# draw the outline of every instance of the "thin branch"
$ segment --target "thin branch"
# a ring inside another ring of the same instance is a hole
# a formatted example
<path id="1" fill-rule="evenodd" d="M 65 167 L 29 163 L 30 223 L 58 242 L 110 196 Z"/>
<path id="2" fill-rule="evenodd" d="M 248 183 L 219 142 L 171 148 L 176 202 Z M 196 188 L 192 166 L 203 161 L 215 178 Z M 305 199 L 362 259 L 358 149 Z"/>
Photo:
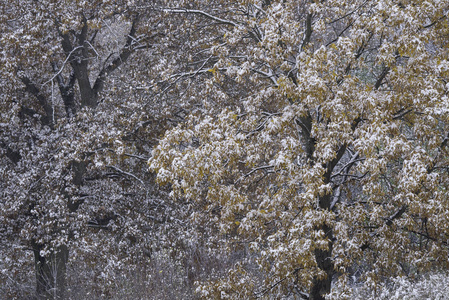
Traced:
<path id="1" fill-rule="evenodd" d="M 100 55 L 99 54 L 94 47 L 90 42 L 86 40 L 85 43 L 89 45 L 95 53 L 97 57 L 97 59 Z"/>
<path id="2" fill-rule="evenodd" d="M 255 296 L 256 298 L 260 298 L 264 296 L 266 294 L 271 290 L 284 281 L 289 277 L 285 277 L 272 284 L 271 286 L 267 287 L 261 291 L 259 292 L 255 292 Z"/>
<path id="3" fill-rule="evenodd" d="M 433 241 L 436 242 L 438 242 L 445 245 L 448 245 L 448 242 L 442 240 L 438 240 L 437 238 L 432 237 L 428 234 L 420 232 L 413 230 L 408 229 L 404 227 L 405 228 L 402 228 L 404 231 L 416 234 Z"/>
<path id="4" fill-rule="evenodd" d="M 406 109 L 408 110 L 403 109 L 397 112 L 397 113 L 393 115 L 393 120 L 399 119 L 403 117 L 412 111 L 412 109 Z"/>
<path id="5" fill-rule="evenodd" d="M 218 22 L 224 24 L 230 25 L 236 27 L 237 25 L 235 22 L 220 18 L 200 10 L 187 9 L 179 8 L 163 8 L 162 11 L 172 13 L 189 13 L 201 15 Z"/>
<path id="6" fill-rule="evenodd" d="M 427 25 L 423 26 L 423 29 L 425 29 L 429 28 L 433 26 L 438 22 L 448 17 L 446 16 L 448 15 L 444 15 L 437 20 Z"/>
<path id="7" fill-rule="evenodd" d="M 148 161 L 149 159 L 149 158 L 136 155 L 127 153 L 124 153 L 125 156 L 131 157 L 144 161 Z"/>
<path id="8" fill-rule="evenodd" d="M 134 154 L 126 153 L 126 152 L 122 154 L 129 157 L 131 157 L 136 158 L 143 161 L 148 161 L 149 157 L 139 156 Z M 110 148 L 98 148 L 100 149 L 96 149 L 95 152 L 104 151 L 108 151 L 115 154 L 116 152 L 116 151 Z"/>
<path id="9" fill-rule="evenodd" d="M 358 158 L 359 154 L 357 153 L 355 153 L 349 162 L 342 167 L 339 172 L 336 173 L 331 176 L 331 179 L 338 176 L 349 176 L 348 172 L 351 167 L 357 162 L 363 161 L 366 159 L 364 158 Z M 346 170 L 346 171 L 344 174 L 343 172 Z"/>
<path id="10" fill-rule="evenodd" d="M 133 174 L 122 170 L 119 168 L 115 166 L 109 165 L 108 165 L 105 167 L 111 168 L 120 173 L 124 175 L 126 175 L 133 178 L 138 181 L 143 185 L 145 185 L 144 181 Z"/>
<path id="11" fill-rule="evenodd" d="M 271 285 L 262 290 L 258 292 L 255 292 L 254 295 L 256 298 L 260 298 L 267 294 L 268 292 L 284 281 L 289 278 L 289 275 L 291 274 L 293 275 L 298 273 L 302 268 L 296 268 L 294 271 L 286 276 L 284 278 L 280 279 Z M 304 299 L 309 299 L 309 294 L 306 293 L 302 291 L 299 291 L 300 296 Z"/>
<path id="12" fill-rule="evenodd" d="M 70 51 L 70 52 L 67 56 L 63 63 L 62 67 L 55 73 L 53 77 L 42 84 L 42 86 L 44 86 L 52 81 L 59 75 L 60 75 L 69 59 L 70 59 L 73 53 L 74 52 L 79 49 L 84 47 L 82 46 L 78 46 L 76 47 Z"/>
<path id="13" fill-rule="evenodd" d="M 385 77 L 386 77 L 390 70 L 390 67 L 385 67 L 377 80 L 374 87 L 376 91 L 377 90 L 380 88 L 380 87 Z"/>
<path id="14" fill-rule="evenodd" d="M 242 180 L 244 178 L 248 177 L 257 171 L 261 170 L 265 170 L 263 171 L 268 172 L 267 170 L 274 168 L 274 166 L 272 165 L 265 165 L 267 166 L 262 166 L 254 168 L 249 172 L 241 176 L 235 183 L 236 184 Z"/>
<path id="15" fill-rule="evenodd" d="M 109 230 L 109 226 L 107 225 L 102 225 L 90 223 L 89 224 L 88 222 L 87 227 L 92 228 L 98 229 Z"/>
<path id="16" fill-rule="evenodd" d="M 252 71 L 258 74 L 262 75 L 267 78 L 271 80 L 276 88 L 278 85 L 277 81 L 276 76 L 271 69 L 270 67 L 269 72 L 265 72 L 252 68 L 251 67 L 251 71 Z"/>
<path id="17" fill-rule="evenodd" d="M 355 20 L 349 24 L 339 33 L 335 39 L 331 41 L 326 44 L 326 47 L 332 44 L 338 40 L 344 33 L 347 30 L 357 21 Z"/>
<path id="18" fill-rule="evenodd" d="M 353 14 L 359 10 L 360 9 L 367 4 L 368 1 L 367 0 L 364 2 L 359 6 L 352 11 L 349 12 L 341 17 L 338 18 L 327 23 L 329 25 L 339 21 Z"/>

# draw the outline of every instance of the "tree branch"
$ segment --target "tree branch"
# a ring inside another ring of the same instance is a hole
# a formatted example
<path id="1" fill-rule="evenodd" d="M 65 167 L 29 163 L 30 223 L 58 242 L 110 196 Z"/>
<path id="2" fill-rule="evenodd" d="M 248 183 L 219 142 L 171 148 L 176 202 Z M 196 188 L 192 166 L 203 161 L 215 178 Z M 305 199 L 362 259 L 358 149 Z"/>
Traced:
<path id="1" fill-rule="evenodd" d="M 138 23 L 140 19 L 140 15 L 136 15 L 134 18 L 125 44 L 121 50 L 119 56 L 112 61 L 109 65 L 103 67 L 99 73 L 97 77 L 93 86 L 93 91 L 97 96 L 103 89 L 105 80 L 107 75 L 117 69 L 120 65 L 126 61 L 129 57 L 137 48 L 132 46 L 136 42 L 135 35 Z"/>
<path id="2" fill-rule="evenodd" d="M 12 149 L 3 141 L 1 141 L 0 144 L 1 147 L 6 150 L 6 157 L 7 157 L 15 164 L 17 164 L 21 159 L 22 158 L 19 152 Z"/>
<path id="3" fill-rule="evenodd" d="M 187 9 L 181 8 L 164 8 L 161 10 L 165 12 L 176 13 L 189 13 L 201 15 L 218 22 L 224 24 L 230 25 L 233 26 L 238 26 L 235 22 L 220 18 L 200 10 Z"/>
<path id="4" fill-rule="evenodd" d="M 376 91 L 377 90 L 380 88 L 380 87 L 385 77 L 386 77 L 390 70 L 390 67 L 385 67 L 380 75 L 377 80 L 374 87 Z"/>
<path id="5" fill-rule="evenodd" d="M 40 92 L 39 88 L 27 77 L 23 75 L 18 75 L 19 78 L 25 86 L 25 89 L 37 99 L 39 104 L 41 105 L 46 115 L 42 117 L 41 120 L 44 125 L 48 125 L 51 129 L 54 126 L 52 118 L 53 112 L 53 107 L 48 103 L 47 98 L 43 96 Z"/>
<path id="6" fill-rule="evenodd" d="M 304 144 L 305 150 L 307 157 L 311 162 L 313 158 L 313 154 L 315 150 L 316 139 L 311 135 L 312 127 L 312 118 L 309 112 L 307 116 L 303 116 L 295 119 L 297 124 L 298 125 L 299 125 L 302 131 L 302 134 L 304 138 Z"/>
<path id="7" fill-rule="evenodd" d="M 74 86 L 76 80 L 73 69 L 69 77 L 67 84 L 65 84 L 62 75 L 60 74 L 63 68 L 62 66 L 58 72 L 58 67 L 55 61 L 52 65 L 53 69 L 56 73 L 51 80 L 56 78 L 62 99 L 64 103 L 67 116 L 69 118 L 73 117 L 76 113 Z M 64 63 L 65 64 L 69 56 Z"/>
<path id="8" fill-rule="evenodd" d="M 394 220 L 400 218 L 405 212 L 408 206 L 407 205 L 403 205 L 402 207 L 398 209 L 395 213 L 386 219 L 386 223 L 389 227 L 390 226 L 392 225 Z"/>
<path id="9" fill-rule="evenodd" d="M 111 168 L 120 173 L 124 175 L 126 175 L 133 178 L 138 181 L 143 185 L 145 185 L 144 181 L 133 174 L 122 170 L 117 167 L 110 165 L 106 166 L 109 168 Z"/>
<path id="10" fill-rule="evenodd" d="M 305 34 L 302 45 L 301 44 L 301 49 L 304 49 L 305 47 L 310 41 L 312 33 L 312 15 L 310 12 L 307 16 L 306 23 L 306 29 Z"/>
<path id="11" fill-rule="evenodd" d="M 83 48 L 82 46 L 78 46 L 74 48 L 69 52 L 69 53 L 63 63 L 61 68 L 58 70 L 54 68 L 53 69 L 55 73 L 52 78 L 43 83 L 43 85 L 45 85 L 49 83 L 59 76 L 63 70 L 66 64 L 71 57 L 74 52 L 79 49 Z"/>

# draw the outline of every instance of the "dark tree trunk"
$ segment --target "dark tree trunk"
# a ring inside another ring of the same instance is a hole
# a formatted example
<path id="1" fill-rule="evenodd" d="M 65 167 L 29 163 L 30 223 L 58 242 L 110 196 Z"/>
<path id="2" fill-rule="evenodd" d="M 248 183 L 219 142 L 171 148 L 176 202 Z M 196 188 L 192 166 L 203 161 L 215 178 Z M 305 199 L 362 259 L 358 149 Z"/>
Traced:
<path id="1" fill-rule="evenodd" d="M 310 300 L 324 300 L 326 294 L 330 293 L 331 287 L 332 278 L 334 271 L 334 265 L 332 260 L 333 240 L 333 229 L 325 224 L 321 224 L 316 230 L 322 230 L 328 240 L 328 249 L 326 250 L 316 249 L 314 253 L 318 268 L 324 272 L 325 276 L 320 278 L 316 277 L 313 280 L 312 287 L 310 291 Z M 330 209 L 331 195 L 325 195 L 322 197 L 320 197 L 320 205 L 322 209 Z"/>
<path id="2" fill-rule="evenodd" d="M 40 253 L 43 248 L 43 245 L 36 244 L 33 240 L 33 247 L 35 262 L 36 286 L 36 296 L 38 300 L 50 299 L 59 300 L 65 299 L 66 283 L 66 266 L 68 259 L 68 250 L 67 246 L 61 246 L 53 252 L 44 257 Z"/>
<path id="3" fill-rule="evenodd" d="M 57 24 L 57 29 L 61 38 L 61 45 L 73 70 L 67 80 L 63 79 L 62 70 L 65 65 L 60 65 L 56 62 L 52 63 L 54 77 L 57 81 L 68 119 L 74 117 L 77 111 L 75 92 L 75 83 L 78 83 L 79 90 L 80 106 L 95 108 L 98 104 L 98 95 L 103 89 L 106 77 L 128 59 L 137 48 L 132 44 L 136 42 L 135 34 L 139 17 L 135 16 L 126 42 L 117 58 L 101 69 L 93 87 L 89 77 L 89 48 L 86 43 L 88 36 L 88 20 L 83 16 L 81 30 L 76 33 L 59 31 L 59 20 L 55 20 Z M 41 255 L 45 245 L 32 240 L 32 244 L 35 262 L 36 290 L 36 296 L 37 300 L 48 299 L 65 299 L 66 285 L 66 267 L 69 251 L 66 245 L 57 248 L 47 255 Z M 34 83 L 27 76 L 21 76 L 20 78 L 27 91 L 36 98 L 45 112 L 40 119 L 43 124 L 54 128 L 54 115 L 53 106 Z M 72 164 L 73 176 L 73 184 L 80 187 L 83 183 L 83 177 L 86 171 L 86 161 L 76 162 L 75 160 Z M 0 147 L 7 149 L 7 157 L 16 163 L 21 159 L 20 154 L 16 153 L 2 142 Z M 68 199 L 68 207 L 71 212 L 75 212 L 84 200 L 72 201 L 70 195 L 66 195 Z M 29 108 L 24 107 L 21 111 L 22 115 L 34 116 L 37 112 Z M 96 37 L 95 32 L 90 42 Z"/>
<path id="4" fill-rule="evenodd" d="M 332 260 L 333 240 L 333 228 L 323 223 L 314 229 L 323 231 L 326 239 L 328 240 L 328 249 L 324 250 L 320 249 L 315 249 L 315 258 L 318 268 L 325 273 L 323 277 L 314 277 L 309 297 L 310 300 L 325 300 L 325 295 L 331 292 L 332 279 L 334 272 L 334 264 Z M 328 185 L 331 181 L 331 175 L 335 167 L 343 156 L 346 150 L 346 145 L 342 145 L 338 150 L 334 159 L 325 165 L 326 172 L 324 175 L 324 183 Z M 333 198 L 333 194 L 326 194 L 326 195 L 319 197 L 319 209 L 326 210 L 332 210 L 331 203 Z"/>
<path id="5" fill-rule="evenodd" d="M 326 225 L 322 225 L 320 229 L 325 232 L 326 236 L 329 240 L 328 246 L 328 250 L 315 250 L 315 258 L 318 266 L 321 270 L 325 272 L 325 277 L 321 278 L 315 277 L 313 281 L 312 286 L 309 297 L 310 300 L 324 300 L 326 294 L 330 293 L 331 289 L 331 285 L 334 266 L 331 258 L 333 245 L 332 240 L 332 228 L 330 228 Z"/>

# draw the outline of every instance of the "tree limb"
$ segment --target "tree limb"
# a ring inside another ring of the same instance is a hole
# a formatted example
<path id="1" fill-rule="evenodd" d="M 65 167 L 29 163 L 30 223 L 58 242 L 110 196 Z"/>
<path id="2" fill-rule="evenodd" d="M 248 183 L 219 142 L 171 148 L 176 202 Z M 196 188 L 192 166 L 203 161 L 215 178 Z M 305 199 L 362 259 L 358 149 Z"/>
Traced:
<path id="1" fill-rule="evenodd" d="M 389 227 L 390 226 L 392 225 L 394 220 L 400 218 L 405 212 L 408 206 L 407 205 L 403 205 L 402 207 L 398 209 L 395 213 L 386 219 L 386 223 Z"/>
<path id="2" fill-rule="evenodd" d="M 0 144 L 1 147 L 6 150 L 6 157 L 7 157 L 15 164 L 17 164 L 21 159 L 22 158 L 19 152 L 12 149 L 3 141 L 1 141 Z"/>
<path id="3" fill-rule="evenodd" d="M 374 85 L 375 90 L 378 90 L 380 87 L 385 77 L 386 77 L 390 70 L 390 67 L 385 67 L 378 78 L 375 84 L 375 87 Z"/>
<path id="4" fill-rule="evenodd" d="M 53 113 L 53 107 L 48 103 L 47 98 L 43 96 L 40 92 L 39 88 L 27 77 L 23 75 L 18 75 L 20 79 L 25 86 L 25 89 L 36 98 L 43 109 L 46 115 L 41 118 L 41 122 L 45 125 L 49 125 L 51 129 L 54 126 L 52 117 Z"/>
<path id="5" fill-rule="evenodd" d="M 109 65 L 103 67 L 99 73 L 97 77 L 93 86 L 93 92 L 97 95 L 103 90 L 106 77 L 109 73 L 111 73 L 116 69 L 124 62 L 129 58 L 129 57 L 137 48 L 132 46 L 136 40 L 134 36 L 136 32 L 137 26 L 140 19 L 140 15 L 136 15 L 134 18 L 125 44 L 121 50 L 119 56 L 112 61 Z"/>
<path id="6" fill-rule="evenodd" d="M 144 181 L 133 174 L 122 170 L 117 167 L 110 165 L 106 166 L 109 168 L 111 168 L 120 173 L 124 175 L 126 175 L 133 178 L 138 181 L 143 185 L 145 185 Z"/>
<path id="7" fill-rule="evenodd" d="M 201 15 L 218 22 L 224 24 L 230 25 L 233 26 L 238 26 L 235 22 L 220 18 L 200 10 L 187 9 L 181 8 L 164 8 L 161 10 L 165 12 L 176 13 L 189 13 Z"/>

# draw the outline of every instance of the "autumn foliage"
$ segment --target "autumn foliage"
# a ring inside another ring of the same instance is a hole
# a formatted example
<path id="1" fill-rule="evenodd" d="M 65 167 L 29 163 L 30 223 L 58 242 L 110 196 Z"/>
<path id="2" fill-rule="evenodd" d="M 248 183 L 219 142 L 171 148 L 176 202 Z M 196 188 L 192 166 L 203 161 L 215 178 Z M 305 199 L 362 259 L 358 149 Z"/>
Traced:
<path id="1" fill-rule="evenodd" d="M 447 3 L 436 1 L 324 1 L 266 1 L 262 3 L 244 3 L 222 22 L 227 29 L 220 42 L 213 50 L 218 59 L 209 85 L 218 105 L 206 105 L 203 114 L 191 116 L 185 124 L 167 132 L 153 152 L 149 167 L 158 173 L 158 182 L 171 184 L 174 199 L 190 199 L 197 210 L 191 217 L 192 222 L 208 227 L 216 238 L 231 248 L 248 247 L 250 254 L 231 270 L 227 276 L 201 286 L 200 291 L 204 297 L 222 297 L 241 298 L 298 294 L 307 299 L 322 299 L 326 293 L 338 299 L 350 298 L 349 275 L 355 273 L 374 285 L 385 276 L 410 275 L 435 267 L 447 267 L 448 177 L 448 43 Z M 233 94 L 220 86 L 226 79 L 245 84 L 242 92 Z M 340 286 L 338 293 L 331 288 L 337 281 Z M 250 271 L 256 266 L 260 272 L 255 275 Z"/>

